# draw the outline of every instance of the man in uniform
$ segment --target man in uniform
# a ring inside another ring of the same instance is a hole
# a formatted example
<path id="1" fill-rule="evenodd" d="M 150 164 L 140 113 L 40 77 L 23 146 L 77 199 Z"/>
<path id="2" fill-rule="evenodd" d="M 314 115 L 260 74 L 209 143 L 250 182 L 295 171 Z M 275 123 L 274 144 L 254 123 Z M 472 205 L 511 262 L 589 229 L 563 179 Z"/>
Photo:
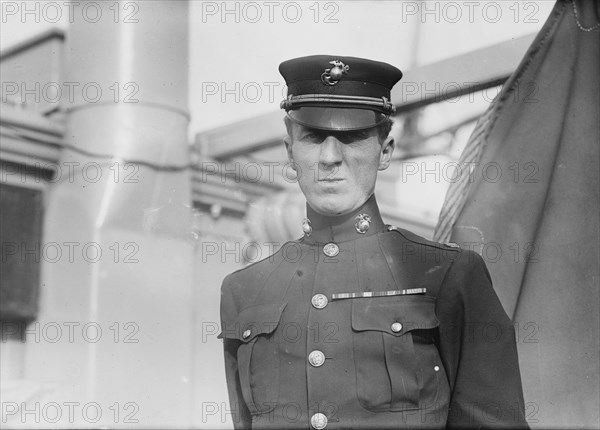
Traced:
<path id="1" fill-rule="evenodd" d="M 494 292 L 485 264 L 478 254 L 452 246 L 435 243 L 382 221 L 374 195 L 377 172 L 389 166 L 394 147 L 389 116 L 395 110 L 390 99 L 391 87 L 401 79 L 402 72 L 389 64 L 358 58 L 333 56 L 311 56 L 286 61 L 279 66 L 288 87 L 288 96 L 280 105 L 287 111 L 285 147 L 307 202 L 307 216 L 302 225 L 304 237 L 285 244 L 274 255 L 227 276 L 222 285 L 221 313 L 227 383 L 235 428 L 377 429 L 527 427 L 513 327 Z"/>

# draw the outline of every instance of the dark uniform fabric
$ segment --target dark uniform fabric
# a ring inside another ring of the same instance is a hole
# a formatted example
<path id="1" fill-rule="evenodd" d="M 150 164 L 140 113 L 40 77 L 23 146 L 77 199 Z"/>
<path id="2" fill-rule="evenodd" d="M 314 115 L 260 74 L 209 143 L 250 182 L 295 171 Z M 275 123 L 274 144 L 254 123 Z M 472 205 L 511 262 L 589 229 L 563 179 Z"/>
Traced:
<path id="1" fill-rule="evenodd" d="M 272 256 L 229 275 L 223 282 L 221 312 L 227 382 L 235 428 L 320 428 L 335 429 L 527 427 L 513 327 L 493 290 L 488 272 L 482 259 L 476 253 L 428 241 L 407 231 L 383 225 L 375 200 L 372 196 L 356 213 L 340 217 L 324 217 L 307 208 L 313 230 L 310 236 L 286 244 Z M 355 218 L 360 212 L 371 217 L 370 227 L 364 235 L 357 232 Z M 339 254 L 330 258 L 322 250 L 328 242 L 339 246 Z M 333 300 L 333 294 L 358 292 L 357 297 Z M 397 292 L 403 290 L 409 294 L 378 296 L 383 292 Z"/>

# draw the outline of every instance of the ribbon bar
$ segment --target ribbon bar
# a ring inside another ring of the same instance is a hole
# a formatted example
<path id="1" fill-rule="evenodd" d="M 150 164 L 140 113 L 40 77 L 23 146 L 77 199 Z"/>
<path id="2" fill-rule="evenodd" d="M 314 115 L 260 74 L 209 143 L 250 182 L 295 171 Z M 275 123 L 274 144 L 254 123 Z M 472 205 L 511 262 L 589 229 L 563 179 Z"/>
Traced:
<path id="1" fill-rule="evenodd" d="M 407 295 L 422 294 L 426 293 L 426 288 L 411 288 L 413 289 L 396 290 L 373 292 L 365 292 L 343 293 L 332 293 L 332 301 L 336 300 L 354 298 L 382 297 L 388 296 Z"/>

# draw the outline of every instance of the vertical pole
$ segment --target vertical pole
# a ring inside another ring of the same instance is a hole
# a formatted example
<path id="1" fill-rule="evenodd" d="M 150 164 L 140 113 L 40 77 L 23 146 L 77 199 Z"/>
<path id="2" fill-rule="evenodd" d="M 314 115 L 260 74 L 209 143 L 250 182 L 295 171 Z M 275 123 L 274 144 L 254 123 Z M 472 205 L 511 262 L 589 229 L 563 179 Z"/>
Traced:
<path id="1" fill-rule="evenodd" d="M 74 402 L 70 416 L 65 405 L 61 420 L 55 426 L 92 426 L 190 427 L 192 414 L 192 400 L 193 248 L 189 168 L 171 168 L 188 164 L 188 4 L 184 1 L 149 1 L 81 2 L 67 36 L 67 79 L 71 89 L 65 108 L 67 129 L 58 178 L 48 193 L 43 244 L 57 243 L 62 251 L 61 258 L 42 258 L 40 317 L 27 332 L 26 378 L 37 383 L 39 404 Z"/>

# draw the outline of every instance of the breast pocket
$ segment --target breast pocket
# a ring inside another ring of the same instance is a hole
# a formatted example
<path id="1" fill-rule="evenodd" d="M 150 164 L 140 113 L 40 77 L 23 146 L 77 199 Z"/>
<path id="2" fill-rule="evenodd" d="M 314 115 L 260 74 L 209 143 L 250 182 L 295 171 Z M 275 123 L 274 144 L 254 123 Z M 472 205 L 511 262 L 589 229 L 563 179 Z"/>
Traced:
<path id="1" fill-rule="evenodd" d="M 426 408 L 435 403 L 439 392 L 447 383 L 434 338 L 439 322 L 435 314 L 435 298 L 426 296 L 400 296 L 353 299 L 352 308 L 353 350 L 356 369 L 357 394 L 359 402 L 365 409 L 376 412 L 385 411 L 395 411 Z"/>
<path id="2" fill-rule="evenodd" d="M 279 324 L 282 313 L 286 305 L 276 304 L 263 304 L 244 309 L 238 315 L 237 320 L 232 322 L 222 333 L 223 338 L 239 340 L 241 343 L 237 351 L 237 360 L 240 384 L 244 400 L 250 412 L 254 415 L 264 414 L 273 410 L 277 403 L 279 396 L 280 362 L 278 345 L 273 339 L 273 334 Z"/>

